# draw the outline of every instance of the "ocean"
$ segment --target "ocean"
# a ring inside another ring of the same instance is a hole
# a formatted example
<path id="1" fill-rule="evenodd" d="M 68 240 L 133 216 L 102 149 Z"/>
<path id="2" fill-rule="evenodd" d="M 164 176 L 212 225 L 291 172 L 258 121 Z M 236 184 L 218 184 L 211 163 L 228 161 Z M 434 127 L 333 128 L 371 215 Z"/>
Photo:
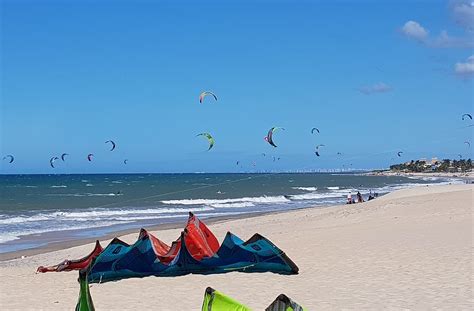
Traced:
<path id="1" fill-rule="evenodd" d="M 0 253 L 35 248 L 55 242 L 87 238 L 100 238 L 112 232 L 167 223 L 184 222 L 189 211 L 193 212 L 203 218 L 288 210 L 309 207 L 319 208 L 345 203 L 348 194 L 360 191 L 366 199 L 370 191 L 382 195 L 395 190 L 409 187 L 452 182 L 456 181 L 439 178 L 429 178 L 417 179 L 398 176 L 368 176 L 361 174 L 302 173 L 298 174 L 280 173 L 278 174 L 150 174 L 66 175 L 0 175 Z"/>

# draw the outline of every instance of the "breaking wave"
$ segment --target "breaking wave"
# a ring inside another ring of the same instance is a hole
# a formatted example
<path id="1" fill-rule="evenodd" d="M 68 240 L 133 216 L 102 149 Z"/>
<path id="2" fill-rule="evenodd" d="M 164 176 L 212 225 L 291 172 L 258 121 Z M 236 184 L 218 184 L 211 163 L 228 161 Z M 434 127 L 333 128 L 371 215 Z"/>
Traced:
<path id="1" fill-rule="evenodd" d="M 260 197 L 249 197 L 222 199 L 188 199 L 174 200 L 170 200 L 160 201 L 164 204 L 179 205 L 205 205 L 237 203 L 251 203 L 264 204 L 285 203 L 290 201 L 284 196 L 262 196 Z"/>
<path id="2" fill-rule="evenodd" d="M 159 215 L 164 214 L 183 213 L 192 212 L 211 211 L 215 209 L 211 207 L 200 207 L 196 208 L 188 208 L 184 209 L 176 208 L 158 208 L 136 209 L 91 209 L 87 210 L 70 212 L 66 211 L 58 211 L 50 213 L 43 213 L 30 216 L 26 216 L 8 217 L 4 215 L 0 215 L 0 225 L 8 225 L 32 222 L 53 221 L 90 221 L 100 219 L 117 219 L 116 216 L 121 216 L 121 220 L 126 220 L 123 216 L 130 215 L 133 217 L 137 215 L 154 215 L 155 219 Z"/>
<path id="3" fill-rule="evenodd" d="M 65 224 L 60 226 L 50 227 L 45 227 L 37 229 L 27 229 L 15 231 L 5 232 L 0 233 L 0 243 L 4 243 L 9 241 L 13 241 L 18 239 L 22 236 L 28 235 L 45 233 L 52 232 L 64 231 L 69 230 L 77 230 L 94 228 L 105 227 L 126 223 L 128 221 L 106 221 L 102 222 L 93 224 L 89 223 L 81 225 L 77 225 Z"/>
<path id="4" fill-rule="evenodd" d="M 235 203 L 221 203 L 211 204 L 209 205 L 215 208 L 237 208 L 254 207 L 255 205 L 256 204 L 249 202 L 239 202 Z"/>
<path id="5" fill-rule="evenodd" d="M 292 187 L 292 189 L 306 191 L 315 191 L 319 188 L 315 187 Z"/>
<path id="6" fill-rule="evenodd" d="M 343 194 L 337 193 L 309 193 L 305 194 L 295 195 L 288 196 L 293 200 L 315 200 L 327 198 L 337 198 L 343 196 Z"/>

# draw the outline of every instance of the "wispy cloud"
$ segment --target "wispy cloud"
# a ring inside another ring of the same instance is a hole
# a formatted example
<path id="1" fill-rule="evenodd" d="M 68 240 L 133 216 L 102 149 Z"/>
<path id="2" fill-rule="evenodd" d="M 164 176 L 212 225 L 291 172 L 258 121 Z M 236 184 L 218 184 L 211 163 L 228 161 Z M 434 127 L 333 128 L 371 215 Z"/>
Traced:
<path id="1" fill-rule="evenodd" d="M 428 47 L 435 48 L 474 48 L 474 1 L 458 0 L 451 0 L 448 7 L 453 20 L 464 30 L 464 35 L 458 36 L 451 36 L 446 30 L 442 30 L 438 35 L 432 35 L 429 30 L 420 23 L 416 21 L 412 20 L 407 21 L 400 29 L 400 32 L 406 37 L 416 41 Z"/>
<path id="2" fill-rule="evenodd" d="M 453 19 L 456 23 L 470 32 L 474 32 L 474 1 L 458 0 L 450 2 L 450 7 Z"/>
<path id="3" fill-rule="evenodd" d="M 470 48 L 474 47 L 474 38 L 468 37 L 455 37 L 451 36 L 446 32 L 448 31 L 442 31 L 439 36 L 436 37 L 431 40 L 433 41 L 428 42 L 428 45 L 432 47 L 439 48 Z"/>
<path id="4" fill-rule="evenodd" d="M 471 35 L 467 35 L 462 37 L 454 37 L 448 34 L 446 30 L 441 31 L 440 35 L 434 36 L 430 36 L 429 30 L 428 30 L 419 23 L 415 21 L 408 21 L 400 29 L 403 35 L 405 35 L 407 38 L 415 40 L 424 45 L 428 47 L 437 48 L 470 48 L 474 47 L 474 39 Z"/>
<path id="5" fill-rule="evenodd" d="M 370 85 L 369 85 L 361 87 L 359 89 L 360 92 L 366 95 L 370 95 L 376 93 L 383 93 L 388 92 L 394 90 L 390 86 L 382 82 L 381 82 Z"/>
<path id="6" fill-rule="evenodd" d="M 455 64 L 454 69 L 455 74 L 462 77 L 466 78 L 473 77 L 474 75 L 474 55 L 470 56 L 470 58 L 469 56 L 465 62 L 459 62 Z"/>

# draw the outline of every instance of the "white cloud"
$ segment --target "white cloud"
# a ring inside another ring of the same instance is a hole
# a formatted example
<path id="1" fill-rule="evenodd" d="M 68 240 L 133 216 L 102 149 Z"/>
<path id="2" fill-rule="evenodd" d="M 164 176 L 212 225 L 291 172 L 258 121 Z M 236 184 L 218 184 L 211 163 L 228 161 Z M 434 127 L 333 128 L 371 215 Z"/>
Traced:
<path id="1" fill-rule="evenodd" d="M 462 27 L 469 31 L 474 32 L 474 1 L 465 1 L 459 0 L 457 1 L 452 1 L 450 6 L 452 14 L 454 21 Z"/>
<path id="2" fill-rule="evenodd" d="M 414 21 L 407 21 L 401 29 L 404 35 L 405 35 L 410 38 L 417 39 L 415 40 L 423 41 L 427 38 L 429 34 L 427 30 L 418 23 Z"/>
<path id="3" fill-rule="evenodd" d="M 419 23 L 415 21 L 407 21 L 400 30 L 407 38 L 415 40 L 429 47 L 436 48 L 474 48 L 474 39 L 473 32 L 467 31 L 465 36 L 455 37 L 448 34 L 446 30 L 441 31 L 438 36 L 431 36 L 429 30 L 425 28 Z M 458 23 L 463 23 L 469 30 L 468 26 L 470 22 L 474 32 L 474 6 L 469 5 L 469 13 L 462 11 L 464 13 L 457 13 L 458 19 Z M 462 4 L 463 9 L 468 4 Z M 470 18 L 472 14 L 473 19 L 471 22 Z"/>
<path id="4" fill-rule="evenodd" d="M 474 76 L 474 55 L 470 56 L 470 58 L 469 56 L 465 62 L 460 62 L 456 63 L 454 67 L 454 71 L 457 75 L 465 77 L 469 77 Z"/>
<path id="5" fill-rule="evenodd" d="M 451 36 L 446 32 L 448 31 L 443 30 L 440 34 L 440 35 L 434 38 L 427 41 L 426 44 L 431 47 L 440 48 L 469 48 L 474 47 L 474 42 L 472 38 L 466 37 L 455 37 Z"/>
<path id="6" fill-rule="evenodd" d="M 372 85 L 364 86 L 360 88 L 359 89 L 360 92 L 366 95 L 370 95 L 374 93 L 383 93 L 388 92 L 392 90 L 392 88 L 386 84 L 382 82 L 380 82 Z"/>

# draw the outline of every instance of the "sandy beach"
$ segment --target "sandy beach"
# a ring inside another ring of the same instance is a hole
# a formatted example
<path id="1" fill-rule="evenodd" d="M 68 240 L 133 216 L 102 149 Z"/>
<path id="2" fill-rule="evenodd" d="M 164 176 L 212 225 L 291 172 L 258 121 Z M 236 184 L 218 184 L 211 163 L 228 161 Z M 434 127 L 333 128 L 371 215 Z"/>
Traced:
<path id="1" fill-rule="evenodd" d="M 160 309 L 159 305 L 173 305 L 168 310 L 200 310 L 204 289 L 210 285 L 256 310 L 263 310 L 282 292 L 310 310 L 325 309 L 438 309 L 470 310 L 473 304 L 472 281 L 472 239 L 473 185 L 446 185 L 415 188 L 397 191 L 367 203 L 316 209 L 308 209 L 215 223 L 209 226 L 221 241 L 228 230 L 246 239 L 257 231 L 267 237 L 286 252 L 300 268 L 300 275 L 285 276 L 270 273 L 256 274 L 234 273 L 218 275 L 192 275 L 170 278 L 149 277 L 144 279 L 131 279 L 90 286 L 96 310 L 126 310 Z M 77 272 L 34 274 L 37 266 L 57 263 L 66 258 L 80 258 L 92 249 L 92 243 L 58 251 L 35 255 L 27 258 L 0 262 L 0 310 L 70 310 L 74 308 L 78 295 Z M 179 228 L 152 232 L 168 243 L 179 235 Z M 130 234 L 123 237 L 126 242 L 133 242 L 138 234 Z"/>

